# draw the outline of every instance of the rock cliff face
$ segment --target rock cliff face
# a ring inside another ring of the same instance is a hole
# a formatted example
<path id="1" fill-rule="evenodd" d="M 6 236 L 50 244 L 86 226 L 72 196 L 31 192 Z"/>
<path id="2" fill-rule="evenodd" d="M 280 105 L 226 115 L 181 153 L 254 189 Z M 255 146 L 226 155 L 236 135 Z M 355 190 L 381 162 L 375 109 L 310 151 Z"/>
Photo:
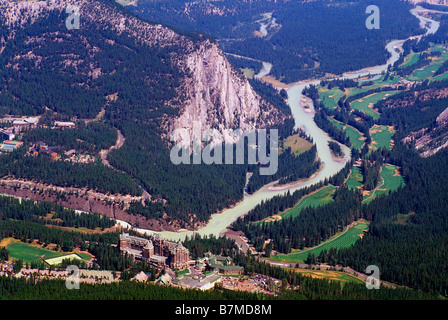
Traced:
<path id="1" fill-rule="evenodd" d="M 202 131 L 212 128 L 217 129 L 221 132 L 226 129 L 233 129 L 240 128 L 244 131 L 254 130 L 258 128 L 274 125 L 282 118 L 279 112 L 269 104 L 261 100 L 259 96 L 255 93 L 247 80 L 235 70 L 231 66 L 219 48 L 215 44 L 201 46 L 198 50 L 190 53 L 185 61 L 185 68 L 191 72 L 191 77 L 186 80 L 185 91 L 189 101 L 183 106 L 181 116 L 174 121 L 174 128 L 187 128 L 192 129 L 191 124 L 195 122 L 200 122 Z"/>
<path id="2" fill-rule="evenodd" d="M 221 130 L 228 128 L 240 128 L 244 131 L 259 128 L 263 128 L 282 123 L 285 117 L 272 105 L 264 101 L 260 97 L 251 87 L 246 78 L 232 68 L 217 44 L 199 35 L 198 39 L 192 40 L 189 36 L 181 35 L 166 27 L 145 22 L 123 10 L 117 5 L 107 0 L 62 0 L 28 1 L 0 0 L 0 20 L 9 30 L 9 35 L 1 40 L 0 51 L 4 48 L 6 41 L 11 40 L 19 29 L 49 16 L 50 12 L 57 12 L 68 15 L 66 10 L 69 5 L 79 6 L 80 16 L 80 28 L 93 28 L 106 30 L 128 35 L 134 38 L 137 43 L 162 48 L 173 46 L 179 46 L 181 50 L 171 55 L 171 59 L 181 72 L 187 75 L 183 81 L 183 85 L 178 88 L 178 97 L 169 103 L 180 108 L 180 113 L 175 119 L 171 118 L 166 120 L 165 127 L 167 135 L 176 128 L 192 128 L 193 121 L 200 121 L 203 132 L 212 127 Z M 101 70 L 92 65 L 91 69 L 88 74 L 94 79 L 101 75 Z"/>
<path id="3" fill-rule="evenodd" d="M 448 147 L 448 107 L 438 116 L 434 124 L 433 128 L 425 128 L 420 130 L 416 132 L 413 132 L 404 139 L 402 140 L 405 142 L 410 142 L 412 141 L 415 145 L 415 149 L 419 152 L 422 157 L 428 157 L 433 155 L 442 149 Z"/>

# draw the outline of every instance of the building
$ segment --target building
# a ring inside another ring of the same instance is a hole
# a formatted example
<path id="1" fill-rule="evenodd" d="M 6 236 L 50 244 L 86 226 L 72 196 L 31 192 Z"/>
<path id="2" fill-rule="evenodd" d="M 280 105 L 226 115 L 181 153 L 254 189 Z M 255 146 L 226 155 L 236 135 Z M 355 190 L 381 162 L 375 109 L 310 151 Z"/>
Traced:
<path id="1" fill-rule="evenodd" d="M 48 147 L 45 142 L 41 141 L 39 141 L 35 144 L 34 148 L 35 148 L 39 151 L 44 150 L 42 149 L 47 149 Z"/>
<path id="2" fill-rule="evenodd" d="M 0 141 L 9 140 L 13 140 L 15 138 L 15 134 L 13 132 L 14 128 L 10 127 L 11 128 L 0 129 Z"/>
<path id="3" fill-rule="evenodd" d="M 243 274 L 244 270 L 244 268 L 243 267 L 234 265 L 232 258 L 216 255 L 211 255 L 209 252 L 206 256 L 205 262 L 208 268 L 215 271 L 219 274 L 226 275 L 239 275 Z"/>
<path id="4" fill-rule="evenodd" d="M 5 140 L 0 148 L 1 151 L 7 152 L 11 152 L 17 148 L 21 147 L 23 144 L 23 142 L 18 141 L 6 140 L 6 142 Z"/>
<path id="5" fill-rule="evenodd" d="M 36 127 L 38 122 L 38 119 L 36 118 L 26 118 L 22 120 L 14 120 L 13 123 L 14 131 L 15 133 L 19 133 L 27 131 Z"/>
<path id="6" fill-rule="evenodd" d="M 132 281 L 143 282 L 143 283 L 148 281 L 149 277 L 145 272 L 142 271 L 136 275 L 131 279 Z"/>
<path id="7" fill-rule="evenodd" d="M 163 285 L 167 285 L 171 284 L 172 280 L 171 276 L 166 273 L 162 275 L 157 279 L 156 278 L 155 284 Z"/>
<path id="8" fill-rule="evenodd" d="M 69 122 L 55 121 L 54 126 L 55 124 L 55 127 L 63 129 L 71 129 L 76 127 L 74 126 L 76 126 L 74 122 Z"/>
<path id="9" fill-rule="evenodd" d="M 74 156 L 76 154 L 76 150 L 74 149 L 72 149 L 64 153 L 64 157 L 65 156 L 68 158 Z"/>
<path id="10" fill-rule="evenodd" d="M 183 246 L 181 242 L 171 242 L 158 235 L 154 235 L 151 240 L 139 237 L 131 236 L 127 233 L 120 234 L 120 249 L 122 252 L 126 252 L 131 255 L 136 259 L 147 260 L 154 267 L 160 270 L 164 269 L 168 266 L 173 269 L 183 270 L 188 268 L 190 261 L 189 250 Z"/>
<path id="11" fill-rule="evenodd" d="M 58 156 L 59 155 L 55 152 L 49 149 L 45 149 L 41 151 L 41 154 L 51 157 L 52 159 L 56 159 Z"/>

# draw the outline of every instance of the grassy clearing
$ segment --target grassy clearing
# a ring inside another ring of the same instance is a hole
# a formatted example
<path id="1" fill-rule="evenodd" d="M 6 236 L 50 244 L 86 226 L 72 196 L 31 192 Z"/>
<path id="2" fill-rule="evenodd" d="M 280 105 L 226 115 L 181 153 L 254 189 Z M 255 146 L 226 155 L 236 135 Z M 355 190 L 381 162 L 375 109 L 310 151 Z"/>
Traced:
<path id="1" fill-rule="evenodd" d="M 61 257 L 61 259 L 72 258 L 77 256 L 87 261 L 91 260 L 93 256 L 91 254 L 84 252 L 79 252 L 79 250 L 73 253 L 62 252 L 60 251 L 55 251 L 43 248 L 37 244 L 33 243 L 29 244 L 13 238 L 4 238 L 0 243 L 0 247 L 5 246 L 9 252 L 10 258 L 19 260 L 19 259 L 29 263 L 34 262 L 50 259 L 57 257 Z M 54 245 L 50 245 L 51 247 L 55 247 Z"/>
<path id="2" fill-rule="evenodd" d="M 247 79 L 253 79 L 253 78 L 255 74 L 255 70 L 251 68 L 242 68 L 244 69 L 239 69 L 243 72 Z"/>
<path id="3" fill-rule="evenodd" d="M 297 156 L 305 152 L 306 151 L 310 150 L 313 145 L 312 143 L 307 140 L 303 138 L 301 138 L 299 134 L 294 134 L 296 135 L 289 136 L 284 142 L 284 148 L 291 148 L 291 152 Z"/>
<path id="4" fill-rule="evenodd" d="M 375 125 L 370 129 L 370 133 L 372 141 L 372 145 L 369 147 L 376 149 L 380 149 L 384 147 L 390 150 L 393 148 L 394 142 L 392 139 L 393 135 L 394 135 L 395 131 L 393 126 L 383 126 Z"/>
<path id="5" fill-rule="evenodd" d="M 361 220 L 357 222 L 346 231 L 341 232 L 331 238 L 325 242 L 316 247 L 302 250 L 293 250 L 292 253 L 286 254 L 278 254 L 270 258 L 270 260 L 277 261 L 297 263 L 301 263 L 305 262 L 309 254 L 312 253 L 317 256 L 324 250 L 328 250 L 332 248 L 337 249 L 347 248 L 353 245 L 357 241 L 363 237 L 364 233 L 368 230 L 369 222 Z"/>
<path id="6" fill-rule="evenodd" d="M 355 166 L 351 168 L 353 169 L 352 170 L 351 173 L 345 184 L 350 189 L 361 189 L 363 186 L 363 182 L 362 184 L 363 178 L 363 176 L 360 168 Z"/>
<path id="7" fill-rule="evenodd" d="M 26 262 L 33 262 L 55 257 L 61 255 L 61 253 L 41 248 L 35 245 L 22 242 L 13 238 L 6 247 L 9 252 L 11 258 L 16 259 L 20 259 Z"/>
<path id="8" fill-rule="evenodd" d="M 335 281 L 339 281 L 343 283 L 350 282 L 360 283 L 364 283 L 364 281 L 354 276 L 341 271 L 321 270 L 298 269 L 290 269 L 302 275 L 312 277 L 312 278 L 325 279 Z"/>
<path id="9" fill-rule="evenodd" d="M 328 186 L 320 189 L 313 193 L 302 198 L 297 206 L 289 210 L 280 216 L 283 218 L 293 218 L 297 217 L 300 213 L 302 209 L 309 207 L 317 207 L 325 205 L 331 203 L 333 200 L 333 195 L 338 188 L 334 186 Z"/>

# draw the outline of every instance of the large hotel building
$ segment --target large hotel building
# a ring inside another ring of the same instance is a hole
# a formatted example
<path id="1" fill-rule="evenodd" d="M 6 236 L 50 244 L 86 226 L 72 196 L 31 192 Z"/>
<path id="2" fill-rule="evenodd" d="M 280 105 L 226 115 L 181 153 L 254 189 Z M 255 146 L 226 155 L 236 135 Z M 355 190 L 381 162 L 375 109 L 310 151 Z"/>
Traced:
<path id="1" fill-rule="evenodd" d="M 122 252 L 126 252 L 134 257 L 135 259 L 148 260 L 152 266 L 160 270 L 168 266 L 173 269 L 178 269 L 180 270 L 187 269 L 190 263 L 189 250 L 183 246 L 180 241 L 177 243 L 168 241 L 156 234 L 152 236 L 151 240 L 134 236 L 130 236 L 127 232 L 120 235 L 120 249 Z"/>

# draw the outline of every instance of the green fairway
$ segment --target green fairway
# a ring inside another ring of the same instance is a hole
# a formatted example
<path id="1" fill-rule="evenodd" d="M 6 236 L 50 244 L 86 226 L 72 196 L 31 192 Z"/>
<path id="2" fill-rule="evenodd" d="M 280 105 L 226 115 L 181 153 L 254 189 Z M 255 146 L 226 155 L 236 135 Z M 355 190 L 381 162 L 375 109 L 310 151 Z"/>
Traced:
<path id="1" fill-rule="evenodd" d="M 432 80 L 440 80 L 447 79 L 448 75 L 444 74 L 440 75 L 441 76 L 434 77 L 434 73 L 438 70 L 443 63 L 448 60 L 448 54 L 447 49 L 442 46 L 438 45 L 425 52 L 437 52 L 435 51 L 441 52 L 441 56 L 433 58 L 433 60 L 428 66 L 418 69 L 413 72 L 411 76 L 407 77 L 408 80 L 415 81 L 422 81 L 426 79 Z"/>
<path id="2" fill-rule="evenodd" d="M 53 251 L 40 248 L 17 240 L 14 240 L 6 246 L 11 258 L 24 260 L 22 261 L 27 262 L 33 262 L 54 257 L 62 255 L 60 254 L 62 253 Z"/>
<path id="3" fill-rule="evenodd" d="M 412 50 L 411 53 L 407 56 L 405 57 L 404 62 L 400 65 L 399 66 L 400 68 L 407 67 L 416 63 L 417 63 L 420 57 L 420 54 L 418 53 L 414 53 Z"/>
<path id="4" fill-rule="evenodd" d="M 397 76 L 392 75 L 391 74 L 387 81 L 383 81 L 386 75 L 382 75 L 379 79 L 373 81 L 373 85 L 360 87 L 361 88 L 347 88 L 344 93 L 347 97 L 349 97 L 357 94 L 366 92 L 372 90 L 384 87 L 384 86 L 396 83 L 401 79 Z"/>
<path id="5" fill-rule="evenodd" d="M 376 149 L 380 149 L 384 147 L 390 150 L 391 150 L 394 144 L 392 138 L 395 132 L 393 127 L 391 126 L 380 126 L 376 125 L 370 129 L 370 133 L 372 141 L 372 145 L 371 147 Z"/>
<path id="6" fill-rule="evenodd" d="M 384 164 L 382 168 L 381 175 L 381 176 L 384 181 L 384 183 L 380 186 L 376 192 L 377 195 L 388 194 L 389 191 L 394 191 L 401 187 L 405 185 L 405 182 L 403 177 L 399 174 L 398 169 L 400 169 L 396 166 L 387 164 Z"/>
<path id="7" fill-rule="evenodd" d="M 448 79 L 448 72 L 446 72 L 438 76 L 431 78 L 430 81 L 437 81 L 444 80 Z"/>
<path id="8" fill-rule="evenodd" d="M 412 81 L 422 81 L 428 78 L 432 78 L 435 72 L 439 69 L 442 64 L 442 62 L 438 63 L 432 63 L 424 68 L 420 69 L 417 69 L 408 79 Z"/>
<path id="9" fill-rule="evenodd" d="M 320 87 L 319 89 L 319 93 L 320 99 L 321 99 L 324 106 L 329 109 L 334 109 L 338 108 L 338 104 L 337 103 L 339 100 L 344 94 L 338 87 L 333 88 L 329 90 L 329 89 L 324 88 Z"/>
<path id="10" fill-rule="evenodd" d="M 400 92 L 402 92 L 398 90 L 395 91 L 391 91 L 375 93 L 357 100 L 353 101 L 350 105 L 352 109 L 361 111 L 370 116 L 376 120 L 380 118 L 380 114 L 372 109 L 375 103 L 384 98 L 386 98 Z"/>
<path id="11" fill-rule="evenodd" d="M 362 188 L 363 184 L 362 182 L 363 180 L 363 175 L 362 175 L 360 167 L 353 166 L 351 172 L 351 173 L 345 184 L 350 189 L 358 189 Z"/>
<path id="12" fill-rule="evenodd" d="M 365 136 L 355 128 L 349 125 L 344 124 L 336 120 L 329 116 L 327 118 L 338 128 L 343 130 L 349 139 L 355 149 L 361 150 L 364 144 Z"/>
<path id="13" fill-rule="evenodd" d="M 332 196 L 337 189 L 337 187 L 333 186 L 327 186 L 303 198 L 302 199 L 297 206 L 289 210 L 280 216 L 283 218 L 293 218 L 297 217 L 300 213 L 302 209 L 309 207 L 316 207 L 325 205 L 331 203 L 333 200 Z"/>
<path id="14" fill-rule="evenodd" d="M 277 261 L 294 262 L 301 263 L 305 262 L 309 254 L 312 253 L 317 256 L 321 253 L 322 250 L 328 250 L 332 248 L 337 249 L 347 248 L 351 246 L 362 237 L 367 230 L 370 223 L 364 220 L 361 220 L 351 227 L 345 232 L 345 231 L 336 235 L 327 241 L 316 247 L 308 249 L 302 250 L 294 250 L 288 254 L 278 254 L 272 257 L 268 260 Z"/>
<path id="15" fill-rule="evenodd" d="M 382 182 L 378 185 L 376 189 L 370 192 L 368 196 L 367 194 L 364 199 L 364 203 L 368 204 L 371 201 L 377 197 L 383 195 L 388 195 L 390 191 L 395 191 L 402 186 L 406 185 L 404 179 L 399 173 L 399 167 L 393 165 L 387 164 L 383 164 L 381 171 L 381 180 Z"/>

